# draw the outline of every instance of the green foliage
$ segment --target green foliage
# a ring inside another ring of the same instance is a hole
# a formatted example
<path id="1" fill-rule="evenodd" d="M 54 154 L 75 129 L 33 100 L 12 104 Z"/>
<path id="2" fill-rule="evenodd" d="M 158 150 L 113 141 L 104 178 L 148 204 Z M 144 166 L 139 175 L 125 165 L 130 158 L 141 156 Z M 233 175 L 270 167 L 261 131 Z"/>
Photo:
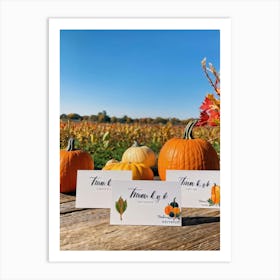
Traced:
<path id="1" fill-rule="evenodd" d="M 126 115 L 119 117 L 114 116 L 110 117 L 104 109 L 102 112 L 98 112 L 97 115 L 93 114 L 94 115 L 87 115 L 79 116 L 81 115 L 75 113 L 71 113 L 67 115 L 63 113 L 60 117 L 60 119 L 65 121 L 69 120 L 73 120 L 88 121 L 99 123 L 114 123 L 131 124 L 135 123 L 146 124 L 160 124 L 164 125 L 168 124 L 173 125 L 185 125 L 189 120 L 190 119 L 181 120 L 177 118 L 166 118 L 158 117 L 152 118 L 148 117 L 142 118 L 133 118 Z"/>
<path id="2" fill-rule="evenodd" d="M 77 121 L 82 119 L 82 118 L 79 114 L 73 113 L 71 113 L 67 115 L 67 118 L 70 120 L 77 120 Z"/>

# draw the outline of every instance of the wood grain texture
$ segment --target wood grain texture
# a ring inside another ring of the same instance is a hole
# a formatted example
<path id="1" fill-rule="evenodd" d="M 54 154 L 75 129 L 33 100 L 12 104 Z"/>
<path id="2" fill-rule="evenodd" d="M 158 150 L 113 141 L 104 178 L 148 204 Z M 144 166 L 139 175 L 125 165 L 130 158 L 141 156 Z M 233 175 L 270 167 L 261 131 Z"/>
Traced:
<path id="1" fill-rule="evenodd" d="M 75 208 L 75 194 L 67 195 L 61 193 L 60 200 L 60 249 L 63 250 L 220 250 L 220 213 L 219 209 L 211 209 L 183 208 L 182 213 L 182 227 L 154 226 L 133 226 L 125 225 L 121 226 L 109 224 L 110 209 L 85 209 Z"/>

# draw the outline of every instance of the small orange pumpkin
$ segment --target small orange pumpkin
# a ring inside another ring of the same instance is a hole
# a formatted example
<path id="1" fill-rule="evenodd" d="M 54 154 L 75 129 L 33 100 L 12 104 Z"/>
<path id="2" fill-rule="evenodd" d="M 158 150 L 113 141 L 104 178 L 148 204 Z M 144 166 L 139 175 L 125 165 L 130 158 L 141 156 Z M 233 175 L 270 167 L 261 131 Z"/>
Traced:
<path id="1" fill-rule="evenodd" d="M 153 172 L 150 168 L 146 166 L 142 163 L 135 163 L 129 162 L 131 163 L 122 162 L 118 162 L 116 163 L 112 163 L 106 164 L 103 168 L 103 170 L 131 170 L 132 172 L 132 179 L 135 180 L 153 180 L 154 176 Z"/>
<path id="2" fill-rule="evenodd" d="M 173 138 L 167 141 L 163 146 L 160 151 L 158 159 L 158 170 L 161 180 L 166 180 L 166 170 L 170 169 L 173 170 L 219 170 L 219 159 L 217 154 L 215 150 L 211 144 L 205 140 L 198 138 L 193 140 L 192 134 L 192 130 L 197 121 L 198 120 L 192 120 L 187 124 L 183 138 Z"/>
<path id="3" fill-rule="evenodd" d="M 156 161 L 156 156 L 152 149 L 146 146 L 140 146 L 137 141 L 134 141 L 134 144 L 125 151 L 122 156 L 122 162 L 128 162 L 143 163 L 149 167 L 151 167 L 155 165 Z"/>
<path id="4" fill-rule="evenodd" d="M 180 208 L 179 207 L 175 207 L 174 206 L 173 211 L 175 215 L 180 214 Z"/>
<path id="5" fill-rule="evenodd" d="M 169 215 L 170 213 L 173 209 L 173 208 L 170 204 L 166 206 L 164 211 L 166 215 Z"/>
<path id="6" fill-rule="evenodd" d="M 60 150 L 60 192 L 65 193 L 73 192 L 76 190 L 77 170 L 94 170 L 94 162 L 91 156 L 87 152 L 80 150 L 76 150 L 74 146 L 74 138 L 70 138 L 66 150 Z"/>
<path id="7" fill-rule="evenodd" d="M 215 204 L 220 204 L 220 186 L 219 186 L 215 184 L 214 184 L 211 189 L 211 199 L 214 205 Z"/>

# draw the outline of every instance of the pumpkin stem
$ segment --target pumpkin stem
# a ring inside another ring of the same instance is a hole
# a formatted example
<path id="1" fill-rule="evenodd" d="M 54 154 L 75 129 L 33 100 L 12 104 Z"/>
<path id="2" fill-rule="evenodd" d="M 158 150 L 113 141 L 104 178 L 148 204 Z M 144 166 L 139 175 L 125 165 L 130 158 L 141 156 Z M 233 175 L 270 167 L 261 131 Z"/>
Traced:
<path id="1" fill-rule="evenodd" d="M 74 151 L 75 149 L 75 139 L 74 138 L 70 138 L 68 141 L 68 145 L 66 149 L 68 151 Z"/>
<path id="2" fill-rule="evenodd" d="M 130 147 L 140 147 L 139 143 L 135 140 L 134 141 L 134 142 L 132 146 Z"/>
<path id="3" fill-rule="evenodd" d="M 197 119 L 193 119 L 195 120 L 190 120 L 187 124 L 185 129 L 183 138 L 186 139 L 194 139 L 192 133 L 193 128 L 198 121 Z"/>

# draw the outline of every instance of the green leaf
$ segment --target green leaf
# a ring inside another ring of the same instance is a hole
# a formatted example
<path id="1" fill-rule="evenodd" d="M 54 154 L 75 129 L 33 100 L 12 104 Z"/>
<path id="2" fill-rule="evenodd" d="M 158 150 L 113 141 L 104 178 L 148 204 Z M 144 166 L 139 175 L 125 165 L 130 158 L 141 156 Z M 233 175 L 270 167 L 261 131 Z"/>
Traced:
<path id="1" fill-rule="evenodd" d="M 214 205 L 214 202 L 210 199 L 208 199 L 209 206 L 210 205 Z"/>
<path id="2" fill-rule="evenodd" d="M 125 199 L 123 207 L 123 211 L 124 213 L 127 207 L 127 201 Z"/>
<path id="3" fill-rule="evenodd" d="M 104 141 L 108 139 L 109 137 L 109 131 L 107 131 L 103 136 L 102 140 Z"/>
<path id="4" fill-rule="evenodd" d="M 109 141 L 108 140 L 104 140 L 103 143 L 104 148 L 107 149 L 109 145 Z"/>
<path id="5" fill-rule="evenodd" d="M 119 205 L 117 201 L 115 204 L 115 207 L 118 213 L 120 213 Z"/>
<path id="6" fill-rule="evenodd" d="M 116 206 L 118 210 L 119 213 L 122 214 L 123 214 L 124 210 L 125 212 L 126 204 L 127 204 L 125 200 L 124 202 L 121 196 L 117 202 L 116 201 Z"/>

